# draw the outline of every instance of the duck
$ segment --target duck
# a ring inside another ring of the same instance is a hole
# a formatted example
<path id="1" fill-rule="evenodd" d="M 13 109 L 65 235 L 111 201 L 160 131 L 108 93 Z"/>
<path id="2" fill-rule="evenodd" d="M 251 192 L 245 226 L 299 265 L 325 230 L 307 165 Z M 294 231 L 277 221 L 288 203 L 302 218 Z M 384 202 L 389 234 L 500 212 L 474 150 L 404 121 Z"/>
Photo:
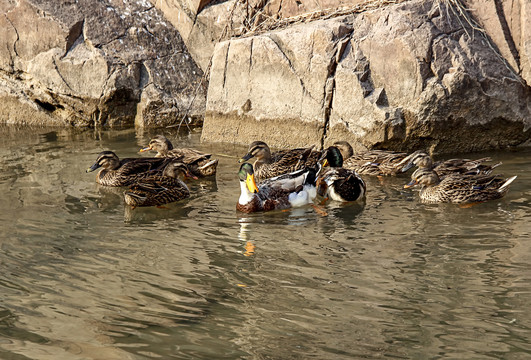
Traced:
<path id="1" fill-rule="evenodd" d="M 408 155 L 407 153 L 381 150 L 369 150 L 355 155 L 351 145 L 346 141 L 337 141 L 332 145 L 339 149 L 343 157 L 343 168 L 356 171 L 359 175 L 382 176 L 394 176 L 403 172 L 403 164 L 401 167 L 401 163 Z"/>
<path id="2" fill-rule="evenodd" d="M 240 167 L 238 174 L 240 184 L 241 192 L 236 208 L 240 212 L 247 213 L 262 212 L 274 210 L 279 210 L 302 206 L 306 204 L 311 204 L 316 195 L 316 190 L 315 186 L 316 174 L 315 170 L 311 168 L 307 168 L 286 174 L 271 178 L 265 180 L 258 186 L 255 180 L 255 174 L 253 165 L 249 163 L 243 163 Z"/>
<path id="3" fill-rule="evenodd" d="M 156 157 L 161 157 L 180 158 L 186 165 L 194 176 L 203 177 L 215 176 L 217 169 L 218 159 L 211 159 L 212 154 L 204 153 L 192 148 L 174 148 L 171 142 L 163 135 L 157 135 L 151 139 L 147 147 L 141 149 L 140 152 L 144 152 L 152 150 L 157 151 Z"/>
<path id="4" fill-rule="evenodd" d="M 159 206 L 181 200 L 190 197 L 190 192 L 188 187 L 178 176 L 183 175 L 189 177 L 193 177 L 186 165 L 180 160 L 173 160 L 164 168 L 163 173 L 147 177 L 131 185 L 129 189 L 124 192 L 124 197 L 125 203 L 135 209 L 136 207 Z"/>
<path id="5" fill-rule="evenodd" d="M 255 179 L 257 183 L 261 183 L 263 180 L 309 167 L 315 167 L 321 155 L 320 151 L 313 151 L 314 146 L 306 148 L 302 148 L 282 150 L 272 153 L 268 145 L 262 141 L 254 141 L 249 146 L 247 154 L 242 157 L 239 161 L 241 163 L 249 160 L 255 156 L 256 159 L 253 165 Z"/>
<path id="6" fill-rule="evenodd" d="M 518 177 L 516 176 L 504 179 L 497 175 L 465 175 L 456 173 L 447 175 L 441 179 L 435 170 L 428 168 L 418 168 L 411 176 L 412 180 L 407 184 L 403 188 L 409 188 L 416 185 L 420 185 L 421 189 L 419 193 L 420 198 L 423 202 L 434 203 L 451 203 L 468 204 L 479 203 L 491 200 L 495 200 L 504 197 L 509 189 L 509 185 Z"/>
<path id="7" fill-rule="evenodd" d="M 440 178 L 453 174 L 476 175 L 490 175 L 494 169 L 502 164 L 501 162 L 491 165 L 483 163 L 492 161 L 491 157 L 486 157 L 475 160 L 457 158 L 434 162 L 433 161 L 430 155 L 423 151 L 419 150 L 410 155 L 402 161 L 403 170 L 404 172 L 415 166 L 426 169 L 433 169 Z"/>
<path id="8" fill-rule="evenodd" d="M 343 157 L 337 146 L 330 146 L 324 151 L 321 159 L 322 167 L 319 172 L 316 183 L 317 190 L 317 194 L 323 197 L 328 197 L 334 201 L 345 202 L 357 201 L 364 198 L 366 193 L 366 184 L 356 171 L 343 168 Z"/>
<path id="9" fill-rule="evenodd" d="M 125 158 L 121 160 L 113 151 L 104 151 L 99 153 L 96 162 L 86 170 L 86 173 L 94 171 L 99 168 L 103 168 L 98 173 L 96 177 L 96 182 L 101 185 L 118 187 L 123 186 L 128 186 L 141 179 L 150 176 L 161 173 L 165 166 L 172 160 L 163 158 Z"/>

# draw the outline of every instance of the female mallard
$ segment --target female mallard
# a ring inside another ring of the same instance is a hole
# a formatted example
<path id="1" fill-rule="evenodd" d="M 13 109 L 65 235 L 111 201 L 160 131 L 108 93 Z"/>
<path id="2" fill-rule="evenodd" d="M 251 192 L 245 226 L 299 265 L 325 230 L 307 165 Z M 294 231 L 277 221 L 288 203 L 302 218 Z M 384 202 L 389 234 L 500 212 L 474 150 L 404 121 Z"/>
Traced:
<path id="1" fill-rule="evenodd" d="M 179 177 L 181 174 L 187 176 L 192 176 L 189 171 L 186 165 L 179 160 L 174 160 L 165 167 L 162 174 L 147 177 L 138 182 L 133 184 L 130 189 L 124 192 L 124 198 L 126 203 L 134 208 L 144 206 L 159 206 L 184 199 L 190 197 L 190 192 L 187 186 Z"/>
<path id="2" fill-rule="evenodd" d="M 218 159 L 211 160 L 211 154 L 204 153 L 191 148 L 174 148 L 171 142 L 164 135 L 158 135 L 151 139 L 147 147 L 140 150 L 142 152 L 152 150 L 157 151 L 156 157 L 161 157 L 180 158 L 186 165 L 192 174 L 199 177 L 205 177 L 215 175 L 218 163 Z"/>
<path id="3" fill-rule="evenodd" d="M 97 161 L 85 172 L 90 172 L 102 167 L 96 178 L 96 182 L 105 186 L 127 186 L 143 178 L 162 172 L 164 168 L 171 160 L 162 158 L 127 158 L 120 160 L 114 152 L 110 151 L 103 151 L 98 156 Z"/>
<path id="4" fill-rule="evenodd" d="M 241 189 L 241 193 L 236 208 L 239 211 L 247 213 L 280 209 L 285 209 L 311 203 L 316 196 L 315 187 L 315 171 L 309 168 L 286 174 L 263 181 L 259 187 L 256 185 L 253 164 L 245 163 L 241 165 L 238 175 Z"/>
<path id="5" fill-rule="evenodd" d="M 354 154 L 352 146 L 347 141 L 339 141 L 334 143 L 334 144 L 340 151 L 343 157 L 343 167 L 346 169 L 353 170 L 362 175 L 385 176 L 396 175 L 403 172 L 403 165 L 400 163 L 409 155 L 405 153 L 381 150 L 371 150 L 358 154 Z"/>
<path id="6" fill-rule="evenodd" d="M 499 178 L 495 175 L 471 175 L 451 174 L 446 176 L 441 180 L 434 170 L 427 168 L 418 168 L 412 175 L 412 181 L 403 187 L 408 188 L 417 184 L 421 186 L 420 199 L 426 202 L 471 203 L 478 203 L 501 198 L 507 193 L 509 186 L 516 178 L 516 176 L 506 179 Z"/>
<path id="7" fill-rule="evenodd" d="M 501 162 L 493 165 L 484 164 L 485 162 L 492 161 L 492 159 L 488 157 L 482 158 L 476 160 L 464 159 L 452 159 L 440 161 L 434 163 L 430 155 L 422 151 L 416 151 L 402 161 L 403 170 L 404 172 L 415 166 L 425 169 L 433 169 L 437 174 L 441 178 L 447 175 L 454 174 L 479 175 L 487 175 L 491 173 L 493 169 L 501 165 Z"/>
<path id="8" fill-rule="evenodd" d="M 314 167 L 322 154 L 317 151 L 312 151 L 314 147 L 283 150 L 273 153 L 265 142 L 259 141 L 255 141 L 250 144 L 247 154 L 238 161 L 241 163 L 255 157 L 254 168 L 254 175 L 258 183 L 262 182 L 263 180 L 309 167 Z"/>
<path id="9" fill-rule="evenodd" d="M 362 178 L 353 170 L 342 168 L 343 160 L 340 150 L 336 146 L 331 146 L 324 151 L 322 159 L 323 166 L 317 178 L 317 192 L 320 196 L 329 197 L 333 200 L 344 202 L 354 201 L 364 198 L 366 191 L 366 185 Z"/>

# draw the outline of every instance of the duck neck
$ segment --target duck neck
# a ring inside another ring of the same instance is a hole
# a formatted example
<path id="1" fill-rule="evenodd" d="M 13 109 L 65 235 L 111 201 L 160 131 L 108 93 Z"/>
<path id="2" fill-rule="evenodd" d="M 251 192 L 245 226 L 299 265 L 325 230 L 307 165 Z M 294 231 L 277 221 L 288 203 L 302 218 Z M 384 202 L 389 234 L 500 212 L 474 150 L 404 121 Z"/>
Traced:
<path id="1" fill-rule="evenodd" d="M 239 204 L 244 205 L 248 204 L 249 203 L 255 198 L 256 194 L 252 193 L 248 190 L 247 185 L 245 181 L 240 181 L 241 193 L 240 197 L 239 198 Z"/>
<path id="2" fill-rule="evenodd" d="M 263 150 L 255 162 L 256 163 L 254 164 L 259 166 L 265 164 L 271 164 L 272 162 L 272 156 L 270 151 L 266 150 Z"/>

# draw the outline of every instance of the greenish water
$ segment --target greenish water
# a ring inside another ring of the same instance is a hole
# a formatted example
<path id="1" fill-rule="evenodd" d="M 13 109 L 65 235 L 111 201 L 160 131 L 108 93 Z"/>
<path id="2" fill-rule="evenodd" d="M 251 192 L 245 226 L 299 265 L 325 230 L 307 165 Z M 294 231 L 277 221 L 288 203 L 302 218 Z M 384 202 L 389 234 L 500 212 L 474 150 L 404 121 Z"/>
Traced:
<path id="1" fill-rule="evenodd" d="M 94 173 L 84 173 L 101 150 L 112 150 L 122 157 L 140 156 L 137 152 L 155 133 L 137 134 L 133 131 L 78 132 L 1 127 L 0 222 L 0 359 L 346 359 L 375 358 L 421 359 L 531 359 L 531 185 L 531 150 L 467 155 L 473 158 L 488 155 L 504 163 L 498 171 L 518 176 L 506 198 L 465 209 L 452 205 L 428 205 L 419 203 L 415 193 L 401 188 L 408 178 L 366 179 L 368 190 L 366 205 L 326 204 L 327 217 L 309 207 L 263 214 L 243 215 L 234 211 L 239 192 L 237 158 L 244 154 L 247 147 L 199 143 L 199 132 L 188 134 L 166 133 L 175 145 L 192 146 L 215 154 L 221 160 L 216 180 L 193 182 L 191 199 L 162 208 L 125 208 L 121 190 L 97 186 Z"/>

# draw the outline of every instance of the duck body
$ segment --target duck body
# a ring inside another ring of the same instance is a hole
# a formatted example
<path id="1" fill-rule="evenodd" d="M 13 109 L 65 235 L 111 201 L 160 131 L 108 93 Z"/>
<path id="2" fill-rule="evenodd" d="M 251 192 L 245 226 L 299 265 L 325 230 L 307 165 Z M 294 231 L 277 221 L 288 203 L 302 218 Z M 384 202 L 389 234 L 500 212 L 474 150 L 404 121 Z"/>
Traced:
<path id="1" fill-rule="evenodd" d="M 317 193 L 321 196 L 327 196 L 333 200 L 341 202 L 349 202 L 359 200 L 365 198 L 366 188 L 366 184 L 356 171 L 342 167 L 343 163 L 342 154 L 337 147 L 332 146 L 323 151 L 323 166 L 320 171 L 316 182 L 317 186 Z"/>
<path id="2" fill-rule="evenodd" d="M 140 149 L 141 152 L 152 150 L 158 151 L 155 157 L 160 158 L 178 158 L 185 164 L 193 175 L 199 177 L 207 177 L 215 175 L 217 170 L 218 160 L 216 159 L 211 159 L 211 154 L 206 153 L 190 148 L 174 148 L 171 142 L 164 135 L 158 135 L 151 139 L 147 148 Z"/>
<path id="3" fill-rule="evenodd" d="M 253 165 L 244 162 L 240 168 L 239 174 L 241 193 L 236 208 L 239 212 L 249 213 L 284 209 L 301 206 L 311 203 L 316 196 L 315 181 L 315 171 L 312 169 L 304 169 L 265 180 L 257 187 L 254 177 Z"/>
<path id="4" fill-rule="evenodd" d="M 457 158 L 433 162 L 431 156 L 422 151 L 416 151 L 402 161 L 403 169 L 405 171 L 414 166 L 416 166 L 420 169 L 433 169 L 441 179 L 448 175 L 456 174 L 469 175 L 487 175 L 491 174 L 493 170 L 501 164 L 502 162 L 490 165 L 484 163 L 492 161 L 492 158 L 486 157 L 474 160 L 468 159 L 459 159 Z"/>
<path id="5" fill-rule="evenodd" d="M 363 180 L 355 171 L 336 167 L 331 167 L 322 171 L 317 180 L 318 191 L 318 195 L 325 196 L 325 192 L 333 200 L 341 202 L 348 202 L 360 200 L 365 197 L 366 191 L 366 185 Z M 326 191 L 322 190 L 323 184 L 326 184 Z"/>
<path id="6" fill-rule="evenodd" d="M 144 178 L 162 173 L 165 166 L 169 163 L 170 159 L 158 158 L 125 158 L 120 160 L 114 152 L 110 151 L 103 151 L 98 156 L 97 160 L 86 172 L 90 172 L 102 167 L 96 177 L 96 183 L 106 186 L 128 186 Z"/>
<path id="7" fill-rule="evenodd" d="M 431 169 L 420 168 L 413 173 L 411 182 L 404 187 L 410 187 L 418 184 L 422 187 L 419 194 L 420 199 L 424 202 L 435 203 L 478 203 L 501 198 L 506 195 L 510 185 L 516 178 L 516 176 L 506 179 L 501 178 L 496 175 L 471 175 L 451 174 L 446 176 L 441 180 L 435 171 Z"/>
<path id="8" fill-rule="evenodd" d="M 266 179 L 272 178 L 284 174 L 311 167 L 315 167 L 321 154 L 319 151 L 313 151 L 313 147 L 282 150 L 272 153 L 269 147 L 265 142 L 260 141 L 256 141 L 250 144 L 247 154 L 239 160 L 243 162 L 255 157 L 256 159 L 253 165 L 256 182 L 260 183 Z"/>
<path id="9" fill-rule="evenodd" d="M 162 174 L 147 177 L 133 184 L 128 190 L 124 192 L 124 199 L 126 204 L 134 208 L 138 207 L 153 206 L 159 206 L 181 200 L 189 197 L 190 193 L 189 189 L 185 183 L 179 178 L 179 170 L 188 175 L 188 170 L 184 164 L 179 161 L 175 161 L 167 165 Z"/>
<path id="10" fill-rule="evenodd" d="M 340 141 L 333 144 L 340 150 L 343 157 L 343 168 L 356 171 L 356 173 L 361 175 L 382 176 L 394 176 L 403 172 L 401 163 L 408 155 L 407 153 L 379 150 L 371 150 L 358 154 L 354 154 L 352 147 L 347 141 Z"/>

